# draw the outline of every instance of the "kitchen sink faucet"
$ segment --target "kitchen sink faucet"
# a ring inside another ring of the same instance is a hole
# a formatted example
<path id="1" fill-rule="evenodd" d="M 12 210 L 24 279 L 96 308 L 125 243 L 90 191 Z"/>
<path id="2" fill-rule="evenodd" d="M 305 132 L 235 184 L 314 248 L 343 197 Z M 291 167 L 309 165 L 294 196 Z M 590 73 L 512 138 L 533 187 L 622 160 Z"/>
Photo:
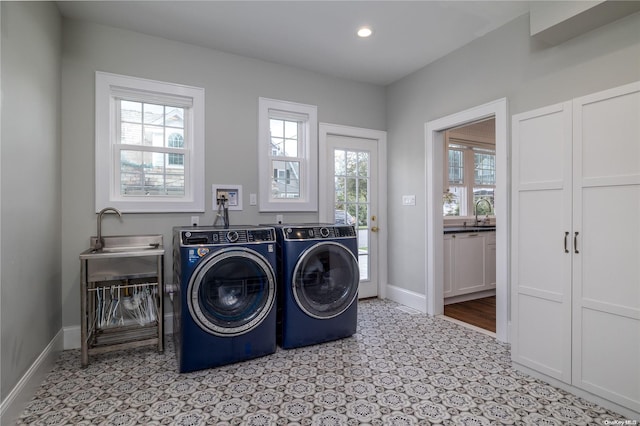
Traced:
<path id="1" fill-rule="evenodd" d="M 102 237 L 101 226 L 102 218 L 105 212 L 111 211 L 117 213 L 120 218 L 122 217 L 121 211 L 116 208 L 112 207 L 107 207 L 103 209 L 98 213 L 97 222 L 97 237 L 95 246 L 95 250 L 99 250 L 103 248 L 104 242 Z"/>
<path id="2" fill-rule="evenodd" d="M 480 198 L 475 204 L 475 224 L 477 227 L 479 223 L 478 218 L 478 207 L 481 202 L 486 202 L 489 208 L 489 212 L 491 212 L 492 207 L 490 202 L 485 198 Z"/>

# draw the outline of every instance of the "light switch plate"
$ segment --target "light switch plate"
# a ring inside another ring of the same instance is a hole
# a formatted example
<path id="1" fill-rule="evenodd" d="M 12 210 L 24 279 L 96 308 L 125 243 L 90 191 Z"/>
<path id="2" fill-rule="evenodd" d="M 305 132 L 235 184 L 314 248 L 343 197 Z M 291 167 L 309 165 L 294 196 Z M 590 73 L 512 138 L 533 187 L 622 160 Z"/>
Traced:
<path id="1" fill-rule="evenodd" d="M 255 193 L 250 193 L 250 197 L 249 202 L 250 205 L 257 205 L 257 194 Z"/>
<path id="2" fill-rule="evenodd" d="M 416 200 L 415 195 L 403 195 L 402 198 L 402 205 L 408 206 L 412 206 L 416 204 Z"/>

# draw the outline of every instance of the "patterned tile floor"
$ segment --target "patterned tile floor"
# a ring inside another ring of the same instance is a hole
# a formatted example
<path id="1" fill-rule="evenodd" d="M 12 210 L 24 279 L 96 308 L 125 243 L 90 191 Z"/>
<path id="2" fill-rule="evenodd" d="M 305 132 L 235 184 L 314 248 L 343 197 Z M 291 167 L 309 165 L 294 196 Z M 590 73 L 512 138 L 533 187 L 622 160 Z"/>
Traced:
<path id="1" fill-rule="evenodd" d="M 529 377 L 511 368 L 509 347 L 490 337 L 442 319 L 404 312 L 392 301 L 368 300 L 360 303 L 358 333 L 353 337 L 320 345 L 290 350 L 279 350 L 270 356 L 212 369 L 184 374 L 177 373 L 174 349 L 170 340 L 163 355 L 150 348 L 124 351 L 92 357 L 89 368 L 80 369 L 79 350 L 65 351 L 18 421 L 19 425 L 277 425 L 481 425 L 504 424 L 528 425 L 603 424 L 624 418 L 587 401 Z"/>

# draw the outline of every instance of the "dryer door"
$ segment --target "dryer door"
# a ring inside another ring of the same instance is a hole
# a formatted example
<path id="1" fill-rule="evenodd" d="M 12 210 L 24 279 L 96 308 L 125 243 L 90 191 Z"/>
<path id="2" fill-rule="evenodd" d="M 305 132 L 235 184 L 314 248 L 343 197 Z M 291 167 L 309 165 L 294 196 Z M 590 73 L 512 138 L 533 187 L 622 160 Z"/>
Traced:
<path id="1" fill-rule="evenodd" d="M 220 250 L 206 259 L 196 268 L 189 283 L 187 304 L 191 315 L 195 322 L 207 332 L 220 336 L 231 336 L 244 334 L 259 325 L 272 309 L 275 298 L 275 277 L 273 269 L 266 259 L 257 252 L 242 248 Z"/>
<path id="2" fill-rule="evenodd" d="M 305 250 L 298 260 L 293 273 L 293 295 L 299 307 L 307 314 L 315 318 L 324 319 L 335 317 L 344 312 L 357 299 L 359 280 L 359 270 L 357 260 L 353 253 L 343 245 L 333 242 L 321 242 Z"/>

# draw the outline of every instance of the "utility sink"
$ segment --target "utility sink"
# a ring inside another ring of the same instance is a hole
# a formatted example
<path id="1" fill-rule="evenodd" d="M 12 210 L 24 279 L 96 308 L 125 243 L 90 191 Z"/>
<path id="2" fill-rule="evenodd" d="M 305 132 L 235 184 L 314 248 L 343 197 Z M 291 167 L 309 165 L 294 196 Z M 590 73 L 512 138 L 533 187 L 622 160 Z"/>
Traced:
<path id="1" fill-rule="evenodd" d="M 97 248 L 98 237 L 90 237 L 90 247 L 80 254 L 80 260 L 86 264 L 88 281 L 99 281 L 141 278 L 158 274 L 157 256 L 164 255 L 163 240 L 163 235 L 129 235 L 119 236 L 102 236 L 102 248 Z"/>
<path id="2" fill-rule="evenodd" d="M 86 258 L 93 257 L 97 258 L 107 256 L 115 257 L 128 256 L 141 256 L 154 255 L 148 251 L 159 250 L 164 252 L 162 245 L 162 235 L 126 235 L 124 236 L 106 236 L 102 237 L 103 244 L 101 248 L 96 248 L 98 239 L 96 236 L 90 238 L 90 248 L 81 254 L 81 258 Z"/>

